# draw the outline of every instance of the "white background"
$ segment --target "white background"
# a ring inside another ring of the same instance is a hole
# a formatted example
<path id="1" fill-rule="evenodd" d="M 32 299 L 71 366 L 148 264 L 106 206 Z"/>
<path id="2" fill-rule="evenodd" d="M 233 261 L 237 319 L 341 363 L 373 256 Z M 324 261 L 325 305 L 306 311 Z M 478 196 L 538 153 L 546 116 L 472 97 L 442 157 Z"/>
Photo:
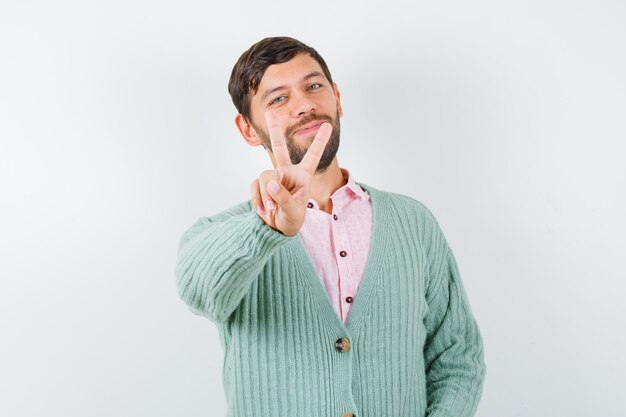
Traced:
<path id="1" fill-rule="evenodd" d="M 281 2 L 81 1 L 34 2 L 1 0 L 0 13 L 0 416 L 39 416 L 225 416 L 226 406 L 221 380 L 222 351 L 214 324 L 191 313 L 178 297 L 173 276 L 179 237 L 198 217 L 213 214 L 249 198 L 249 182 L 271 164 L 263 148 L 250 148 L 237 133 L 227 84 L 234 61 L 252 44 L 266 36 L 291 35 L 315 47 L 325 58 L 341 91 L 344 111 L 339 162 L 360 182 L 417 198 L 435 213 L 454 251 L 468 296 L 484 337 L 488 373 L 477 417 L 624 416 L 625 331 L 626 169 L 626 7 L 623 1 L 385 1 L 383 6 L 354 1 Z"/>

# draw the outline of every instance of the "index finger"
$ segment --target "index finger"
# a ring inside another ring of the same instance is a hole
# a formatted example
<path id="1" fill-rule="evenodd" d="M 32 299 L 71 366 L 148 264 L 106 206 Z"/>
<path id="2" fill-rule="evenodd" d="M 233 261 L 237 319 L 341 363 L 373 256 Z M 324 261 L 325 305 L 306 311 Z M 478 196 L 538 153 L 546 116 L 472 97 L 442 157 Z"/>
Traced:
<path id="1" fill-rule="evenodd" d="M 271 150 L 279 167 L 281 166 L 292 165 L 283 131 L 283 129 L 278 119 L 271 109 L 265 112 L 265 118 L 268 128 L 271 144 Z"/>
<path id="2" fill-rule="evenodd" d="M 309 148 L 300 163 L 306 171 L 313 175 L 314 175 L 324 150 L 324 149 L 328 142 L 332 131 L 332 125 L 325 121 L 319 128 Z"/>

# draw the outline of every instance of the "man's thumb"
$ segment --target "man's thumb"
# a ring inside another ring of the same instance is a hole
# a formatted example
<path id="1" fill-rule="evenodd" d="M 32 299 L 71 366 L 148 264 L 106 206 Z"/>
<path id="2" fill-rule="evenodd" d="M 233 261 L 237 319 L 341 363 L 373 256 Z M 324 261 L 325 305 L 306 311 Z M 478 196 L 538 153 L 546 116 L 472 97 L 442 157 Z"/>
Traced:
<path id="1" fill-rule="evenodd" d="M 272 179 L 268 184 L 268 191 L 273 195 L 277 195 L 280 190 L 280 186 L 276 179 Z"/>
<path id="2" fill-rule="evenodd" d="M 274 176 L 271 181 L 267 184 L 268 191 L 275 201 L 284 208 L 286 204 L 288 204 L 291 196 L 287 189 L 282 185 L 282 180 L 284 177 L 284 172 L 277 170 Z"/>

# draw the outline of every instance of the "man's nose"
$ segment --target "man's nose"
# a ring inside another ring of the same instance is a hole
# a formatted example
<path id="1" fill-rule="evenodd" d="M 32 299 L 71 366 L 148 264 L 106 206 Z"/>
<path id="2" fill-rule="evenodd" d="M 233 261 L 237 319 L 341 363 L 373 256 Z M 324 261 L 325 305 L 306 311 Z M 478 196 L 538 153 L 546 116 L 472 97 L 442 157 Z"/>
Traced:
<path id="1" fill-rule="evenodd" d="M 294 95 L 292 102 L 293 106 L 292 110 L 292 114 L 296 117 L 298 117 L 308 113 L 316 111 L 316 106 L 314 102 L 306 93 L 301 92 Z"/>

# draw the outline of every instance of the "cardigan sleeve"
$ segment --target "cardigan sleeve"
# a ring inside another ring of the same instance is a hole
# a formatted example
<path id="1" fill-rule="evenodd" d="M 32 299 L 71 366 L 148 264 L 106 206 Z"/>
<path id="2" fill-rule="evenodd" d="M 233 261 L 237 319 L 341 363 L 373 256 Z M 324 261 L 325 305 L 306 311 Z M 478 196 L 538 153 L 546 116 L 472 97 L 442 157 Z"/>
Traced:
<path id="1" fill-rule="evenodd" d="M 175 270 L 176 282 L 179 295 L 193 313 L 205 316 L 215 323 L 225 322 L 239 304 L 267 261 L 276 250 L 293 237 L 286 236 L 266 224 L 251 207 L 249 201 L 211 217 L 202 217 L 186 231 L 180 239 Z"/>
<path id="2" fill-rule="evenodd" d="M 426 375 L 427 407 L 426 417 L 470 417 L 474 415 L 481 396 L 486 369 L 484 362 L 483 345 L 479 329 L 473 315 L 459 276 L 458 268 L 452 252 L 437 222 L 432 218 L 427 255 L 430 269 L 426 293 L 428 312 L 424 321 L 427 331 L 424 353 Z"/>

